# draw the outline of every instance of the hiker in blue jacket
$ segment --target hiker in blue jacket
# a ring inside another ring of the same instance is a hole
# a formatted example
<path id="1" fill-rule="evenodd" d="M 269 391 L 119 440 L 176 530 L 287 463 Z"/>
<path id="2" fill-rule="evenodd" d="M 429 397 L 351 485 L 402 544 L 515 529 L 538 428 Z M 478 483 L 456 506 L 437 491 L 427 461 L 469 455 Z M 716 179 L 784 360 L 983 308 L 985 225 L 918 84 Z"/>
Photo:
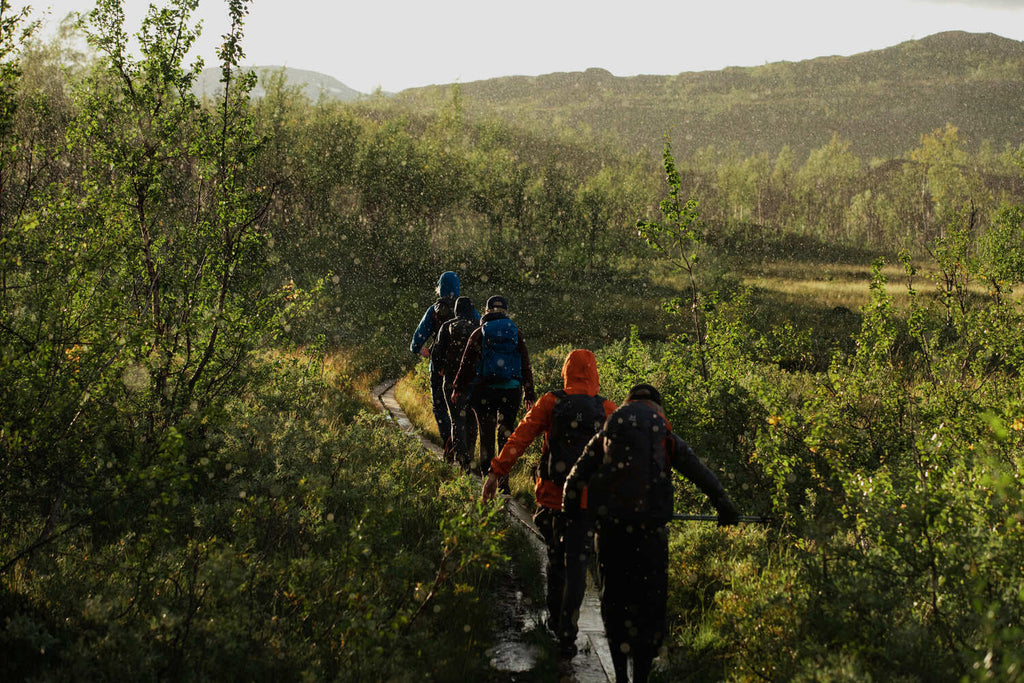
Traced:
<path id="1" fill-rule="evenodd" d="M 437 425 L 439 434 L 446 446 L 451 438 L 452 426 L 447 403 L 444 396 L 443 379 L 441 372 L 441 360 L 435 361 L 426 345 L 431 339 L 435 339 L 443 323 L 454 317 L 455 302 L 460 292 L 460 282 L 457 274 L 451 271 L 446 271 L 440 275 L 436 289 L 438 300 L 427 309 L 415 331 L 410 346 L 410 352 L 430 359 L 430 381 L 432 409 Z M 475 321 L 479 321 L 479 315 L 474 308 L 472 315 Z"/>

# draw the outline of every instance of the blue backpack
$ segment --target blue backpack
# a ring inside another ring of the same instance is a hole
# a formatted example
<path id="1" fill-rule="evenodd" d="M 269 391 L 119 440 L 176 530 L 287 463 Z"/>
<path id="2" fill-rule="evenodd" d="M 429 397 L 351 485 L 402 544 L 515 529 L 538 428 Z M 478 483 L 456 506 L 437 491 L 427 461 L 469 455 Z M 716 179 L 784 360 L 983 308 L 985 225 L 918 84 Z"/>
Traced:
<path id="1" fill-rule="evenodd" d="M 511 319 L 502 317 L 482 323 L 481 330 L 482 334 L 481 357 L 478 376 L 486 382 L 517 380 L 521 380 L 522 360 L 518 351 L 519 334 L 516 325 Z"/>

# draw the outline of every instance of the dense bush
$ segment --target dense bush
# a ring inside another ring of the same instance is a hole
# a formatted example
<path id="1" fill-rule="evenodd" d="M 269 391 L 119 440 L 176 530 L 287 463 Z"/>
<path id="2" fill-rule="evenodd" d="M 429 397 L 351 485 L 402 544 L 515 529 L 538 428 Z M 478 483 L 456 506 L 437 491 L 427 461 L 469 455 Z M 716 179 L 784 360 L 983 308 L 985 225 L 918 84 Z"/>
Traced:
<path id="1" fill-rule="evenodd" d="M 499 578 L 505 555 L 494 510 L 480 510 L 474 489 L 394 431 L 385 419 L 358 412 L 355 399 L 329 389 L 300 362 L 281 360 L 261 392 L 228 402 L 220 428 L 210 428 L 202 448 L 172 472 L 151 470 L 136 476 L 115 511 L 67 533 L 7 571 L 3 597 L 6 622 L 2 635 L 5 677 L 161 678 L 312 678 L 375 679 L 419 670 L 472 677 L 475 670 L 487 668 L 486 651 L 492 626 L 491 602 L 480 593 Z M 449 656 L 424 663 L 421 651 L 438 647 Z"/>
<path id="2" fill-rule="evenodd" d="M 948 261 L 937 263 L 935 285 L 948 294 L 928 306 L 917 296 L 914 267 L 905 259 L 910 309 L 897 312 L 878 263 L 852 353 L 837 351 L 826 372 L 783 371 L 773 341 L 751 328 L 742 299 L 702 307 L 704 336 L 681 338 L 673 344 L 644 344 L 637 336 L 610 349 L 602 367 L 602 381 L 622 387 L 644 377 L 661 384 L 670 421 L 715 470 L 744 511 L 770 513 L 774 521 L 768 531 L 744 527 L 734 532 L 680 527 L 673 533 L 672 592 L 676 649 L 669 658 L 670 679 L 793 680 L 1016 680 L 1022 676 L 1018 640 L 1024 608 L 1017 571 L 1024 551 L 1020 530 L 1022 426 L 1021 344 L 1024 316 L 1019 303 L 1004 294 L 1024 281 L 1024 271 L 1009 267 L 987 296 L 967 296 L 967 283 L 996 268 L 982 255 L 968 258 L 955 223 L 933 249 Z M 702 503 L 688 487 L 679 487 L 677 504 L 691 509 Z M 1002 233 L 1004 250 L 1020 250 L 1019 238 Z M 1008 262 L 1000 249 L 998 263 Z"/>
<path id="3" fill-rule="evenodd" d="M 2 77 L 0 245 L 0 673 L 4 679 L 383 679 L 401 675 L 472 679 L 488 669 L 486 653 L 493 625 L 490 595 L 504 568 L 506 547 L 493 510 L 479 508 L 475 491 L 398 435 L 388 421 L 362 412 L 356 373 L 380 371 L 355 355 L 355 371 L 325 365 L 322 339 L 307 313 L 322 299 L 319 281 L 296 282 L 282 272 L 267 215 L 279 194 L 259 169 L 269 139 L 257 131 L 247 94 L 252 81 L 237 76 L 245 2 L 229 2 L 232 27 L 221 50 L 224 94 L 210 105 L 189 94 L 199 67 L 179 64 L 196 35 L 189 18 L 197 2 L 182 0 L 148 11 L 139 37 L 140 56 L 129 55 L 121 2 L 101 0 L 89 18 L 86 31 L 98 56 L 84 78 L 67 83 L 70 100 L 19 91 L 18 16 L 0 12 Z M 436 647 L 447 654 L 427 660 L 421 654 Z"/>

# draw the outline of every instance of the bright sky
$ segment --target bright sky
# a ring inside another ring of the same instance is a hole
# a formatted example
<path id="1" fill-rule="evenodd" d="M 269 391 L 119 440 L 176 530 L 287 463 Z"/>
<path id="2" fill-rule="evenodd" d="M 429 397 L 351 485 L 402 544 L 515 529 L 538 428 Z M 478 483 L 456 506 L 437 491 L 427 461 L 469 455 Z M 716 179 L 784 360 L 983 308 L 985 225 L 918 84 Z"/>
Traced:
<path id="1" fill-rule="evenodd" d="M 991 33 L 1024 41 L 1024 0 L 628 0 L 525 0 L 498 2 L 491 0 L 365 0 L 345 2 L 326 0 L 254 0 L 245 28 L 246 64 L 284 66 L 327 73 L 358 91 L 369 94 L 379 87 L 390 93 L 417 86 L 472 81 L 508 75 L 535 75 L 600 67 L 618 76 L 712 70 L 875 50 L 947 30 Z M 198 50 L 210 67 L 216 63 L 215 48 L 227 26 L 225 0 L 201 0 L 197 17 L 203 19 L 204 35 Z M 89 0 L 10 0 L 15 8 L 30 3 L 38 15 L 48 10 L 54 23 L 71 11 L 87 11 L 94 4 Z M 129 31 L 134 32 L 148 3 L 143 0 L 125 0 Z"/>

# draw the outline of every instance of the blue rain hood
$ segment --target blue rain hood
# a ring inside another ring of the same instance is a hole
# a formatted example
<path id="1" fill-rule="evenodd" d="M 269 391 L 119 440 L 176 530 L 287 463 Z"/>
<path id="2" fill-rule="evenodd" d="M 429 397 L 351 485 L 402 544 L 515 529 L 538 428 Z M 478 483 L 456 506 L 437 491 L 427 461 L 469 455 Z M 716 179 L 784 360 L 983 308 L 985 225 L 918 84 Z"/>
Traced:
<path id="1" fill-rule="evenodd" d="M 445 271 L 439 278 L 437 286 L 437 291 L 440 298 L 450 297 L 458 297 L 460 292 L 460 282 L 456 273 L 451 271 Z"/>

